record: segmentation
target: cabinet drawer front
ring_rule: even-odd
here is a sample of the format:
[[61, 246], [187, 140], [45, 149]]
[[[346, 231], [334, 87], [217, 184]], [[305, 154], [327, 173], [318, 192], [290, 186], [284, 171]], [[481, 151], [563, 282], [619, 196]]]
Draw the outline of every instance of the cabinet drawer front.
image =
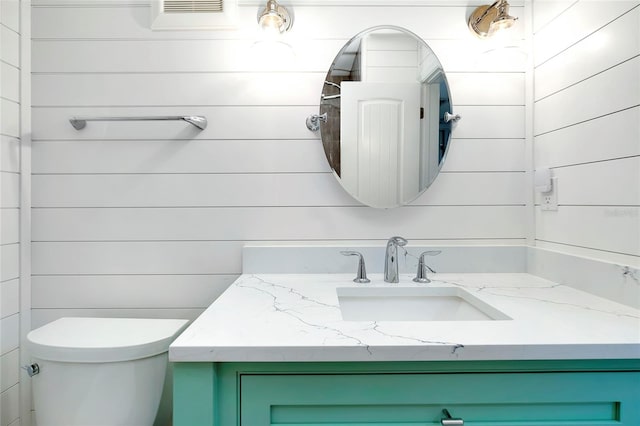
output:
[[241, 425], [247, 426], [285, 425], [289, 426], [340, 425], [412, 425], [439, 425], [443, 409], [447, 408], [453, 416], [464, 419], [465, 425], [480, 426], [602, 426], [640, 426], [640, 373], [592, 373], [508, 373], [430, 374], [336, 374], [302, 375], [270, 374], [244, 374], [240, 376], [240, 403]]

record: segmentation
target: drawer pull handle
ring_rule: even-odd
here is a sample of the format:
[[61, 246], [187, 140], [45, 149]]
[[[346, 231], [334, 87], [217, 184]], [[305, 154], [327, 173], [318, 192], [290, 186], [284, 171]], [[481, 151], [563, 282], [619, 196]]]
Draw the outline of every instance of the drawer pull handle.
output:
[[463, 419], [459, 418], [453, 418], [447, 409], [443, 409], [442, 412], [445, 417], [441, 419], [441, 425], [444, 426], [464, 426], [464, 422]]

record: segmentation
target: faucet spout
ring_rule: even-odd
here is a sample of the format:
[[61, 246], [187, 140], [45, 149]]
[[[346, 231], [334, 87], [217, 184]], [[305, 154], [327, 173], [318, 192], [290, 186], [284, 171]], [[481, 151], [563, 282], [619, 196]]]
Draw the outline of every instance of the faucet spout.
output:
[[386, 250], [385, 258], [384, 281], [391, 283], [399, 283], [399, 278], [398, 267], [397, 250], [398, 246], [405, 246], [408, 242], [404, 237], [394, 236], [389, 239], [387, 243]]

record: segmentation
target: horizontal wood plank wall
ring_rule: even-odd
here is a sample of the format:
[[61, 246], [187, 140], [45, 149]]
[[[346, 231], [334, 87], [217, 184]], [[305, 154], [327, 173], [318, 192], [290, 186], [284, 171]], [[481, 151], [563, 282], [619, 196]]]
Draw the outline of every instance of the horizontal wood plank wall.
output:
[[[149, 8], [139, 2], [118, 2], [89, 7], [90, 2], [43, 0], [33, 4], [33, 327], [65, 315], [156, 316], [193, 318], [206, 307], [241, 273], [241, 249], [247, 242], [381, 244], [395, 233], [422, 244], [523, 244], [525, 236], [524, 125], [524, 52], [508, 49], [498, 52], [471, 36], [466, 26], [467, 6], [444, 1], [428, 6], [380, 7], [294, 6], [296, 19], [289, 41], [296, 54], [260, 62], [265, 53], [255, 43], [257, 6], [241, 6], [238, 31], [149, 31]], [[431, 189], [409, 206], [393, 210], [375, 210], [359, 205], [341, 189], [326, 163], [319, 136], [305, 129], [305, 117], [317, 112], [324, 76], [335, 54], [349, 38], [365, 28], [382, 24], [404, 26], [428, 41], [447, 70], [455, 108], [463, 117], [456, 128], [446, 165]], [[75, 115], [161, 115], [204, 114], [210, 126], [201, 133], [181, 123], [91, 123], [82, 131], [73, 130], [67, 119]], [[521, 40], [523, 32], [519, 27], [511, 35]], [[522, 17], [522, 3], [511, 10]]]
[[17, 426], [20, 422], [20, 370], [19, 366], [20, 350], [20, 246], [19, 242], [20, 218], [20, 124], [20, 0], [1, 0], [0, 5], [0, 426]]
[[534, 158], [536, 167], [550, 167], [558, 180], [558, 211], [541, 211], [538, 204], [536, 211], [536, 238], [538, 246], [640, 267], [640, 78], [640, 1], [597, 2], [581, 0], [573, 3], [534, 1], [534, 41], [535, 83]]

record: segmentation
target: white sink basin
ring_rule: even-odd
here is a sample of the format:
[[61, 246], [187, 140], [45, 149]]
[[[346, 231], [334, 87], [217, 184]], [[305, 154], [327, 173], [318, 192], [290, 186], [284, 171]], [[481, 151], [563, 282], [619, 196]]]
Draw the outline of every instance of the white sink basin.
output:
[[366, 287], [340, 287], [336, 289], [343, 320], [350, 321], [471, 321], [510, 320], [511, 318], [463, 289], [454, 287], [398, 287], [394, 286], [376, 287]]

